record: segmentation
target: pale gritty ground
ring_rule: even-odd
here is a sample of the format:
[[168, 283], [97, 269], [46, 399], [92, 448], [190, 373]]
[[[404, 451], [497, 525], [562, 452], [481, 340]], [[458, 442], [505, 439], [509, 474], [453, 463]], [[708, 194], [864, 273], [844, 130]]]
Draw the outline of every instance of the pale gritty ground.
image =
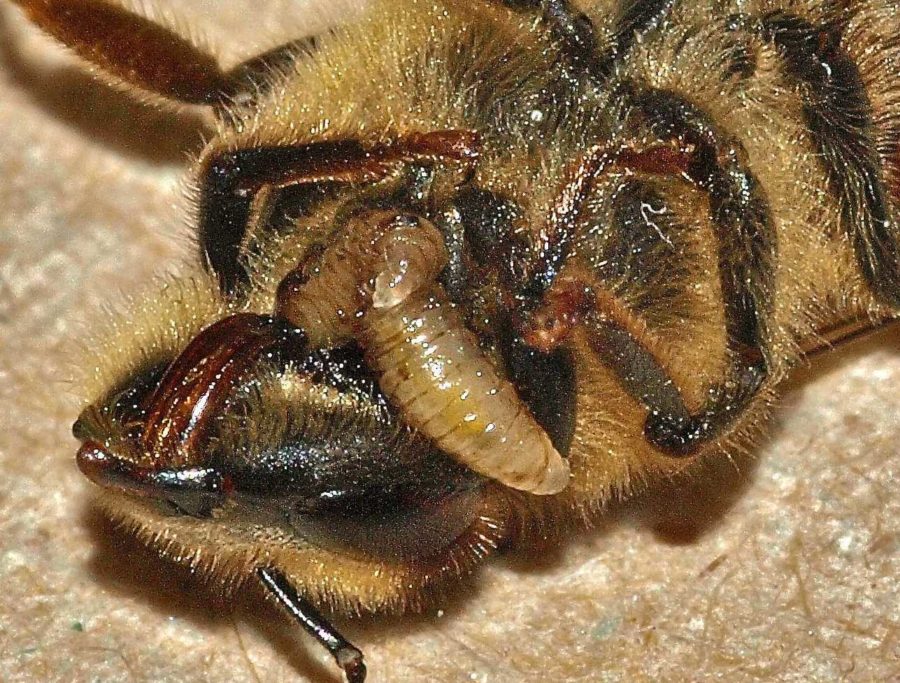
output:
[[[900, 336], [894, 332], [835, 355], [797, 379], [778, 413], [772, 436], [759, 450], [758, 464], [742, 462], [740, 475], [728, 466], [706, 473], [680, 491], [667, 487], [614, 513], [596, 530], [576, 538], [551, 557], [516, 556], [497, 559], [466, 585], [457, 598], [419, 618], [338, 622], [366, 649], [372, 681], [769, 681], [900, 681], [900, 456]], [[86, 330], [103, 326], [102, 304], [137, 289], [152, 273], [172, 268], [188, 250], [180, 185], [186, 166], [183, 150], [196, 149], [200, 127], [189, 115], [170, 121], [85, 78], [45, 42], [28, 36], [17, 16], [6, 10], [0, 32], [0, 488], [0, 681], [337, 681], [327, 658], [267, 607], [212, 603], [198, 584], [112, 532], [89, 510], [89, 487], [73, 466], [75, 443], [68, 431], [77, 408], [65, 379], [73, 374], [69, 353]], [[304, 23], [304, 0], [181, 0], [185, 14], [218, 42], [236, 40], [232, 57], [249, 53], [261, 35], [271, 43]]]

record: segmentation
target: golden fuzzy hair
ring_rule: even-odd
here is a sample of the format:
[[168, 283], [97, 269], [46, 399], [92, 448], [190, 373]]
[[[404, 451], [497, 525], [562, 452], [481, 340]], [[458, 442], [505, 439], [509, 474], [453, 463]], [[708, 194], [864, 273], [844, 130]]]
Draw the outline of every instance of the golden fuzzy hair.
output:
[[[598, 360], [584, 331], [576, 330], [567, 342], [577, 377], [577, 412], [569, 459], [573, 478], [564, 493], [540, 501], [488, 487], [473, 527], [442, 554], [416, 564], [362, 561], [311, 545], [295, 537], [228, 518], [226, 509], [214, 532], [196, 520], [178, 519], [106, 493], [103, 508], [167, 558], [197, 566], [229, 585], [263, 561], [275, 564], [306, 594], [350, 612], [418, 607], [426, 593], [467, 571], [512, 534], [555, 521], [584, 520], [610, 500], [627, 496], [659, 478], [677, 476], [704, 460], [751, 448], [781, 380], [799, 360], [801, 350], [833, 323], [889, 310], [873, 297], [859, 269], [851, 239], [841, 230], [842, 198], [834, 196], [804, 114], [803, 92], [785, 75], [784, 57], [774, 45], [757, 37], [748, 41], [754, 60], [753, 74], [741, 78], [733, 72], [734, 37], [727, 26], [736, 8], [716, 2], [680, 3], [662, 29], [645, 35], [615, 69], [610, 86], [585, 98], [573, 87], [559, 86], [568, 76], [559, 45], [533, 17], [488, 3], [457, 0], [380, 0], [358, 21], [323, 36], [314, 50], [298, 50], [290, 66], [274, 71], [254, 107], [233, 106], [195, 166], [201, 183], [216, 157], [239, 150], [350, 140], [386, 146], [408, 134], [442, 130], [478, 130], [483, 146], [473, 183], [522, 207], [516, 230], [535, 239], [578, 160], [596, 143], [633, 148], [651, 143], [648, 135], [623, 128], [628, 114], [611, 101], [616, 84], [629, 83], [674, 94], [704, 111], [723, 136], [736, 140], [769, 205], [778, 249], [773, 264], [773, 300], [764, 330], [770, 377], [736, 424], [691, 459], [672, 458], [648, 441], [643, 431], [648, 409], [625, 390], [613, 369]], [[581, 236], [566, 266], [599, 277], [611, 302], [605, 313], [623, 323], [638, 342], [659, 356], [689, 408], [698, 409], [729, 365], [716, 237], [709, 214], [709, 193], [680, 177], [615, 169], [595, 185], [586, 212], [599, 226], [614, 219], [610, 210], [626, 181], [638, 175], [679, 227], [652, 248], [655, 259], [677, 262], [678, 272], [633, 273], [600, 279], [596, 257], [609, 239], [601, 230]], [[205, 324], [235, 311], [271, 312], [279, 281], [317, 245], [329, 242], [339, 206], [361, 190], [353, 186], [342, 188], [313, 214], [299, 218], [290, 234], [266, 235], [262, 213], [247, 239], [258, 247], [251, 260], [250, 295], [237, 309], [226, 304], [203, 275], [174, 283], [113, 324], [88, 393], [93, 401], [156, 358], [173, 357]], [[900, 177], [900, 21], [885, 0], [867, 0], [846, 11], [843, 47], [857, 64], [872, 106], [875, 135], [895, 204]], [[823, 2], [761, 0], [740, 4], [746, 14], [789, 11], [814, 24], [834, 19]], [[594, 21], [601, 48], [613, 41], [616, 2], [578, 2]], [[490, 314], [490, 301], [499, 297], [496, 280], [487, 278], [476, 303]]]

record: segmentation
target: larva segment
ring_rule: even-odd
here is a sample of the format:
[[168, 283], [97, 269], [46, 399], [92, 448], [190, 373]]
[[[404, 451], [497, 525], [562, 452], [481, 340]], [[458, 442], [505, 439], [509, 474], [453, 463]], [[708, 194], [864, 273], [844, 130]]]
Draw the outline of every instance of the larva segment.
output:
[[512, 487], [538, 494], [556, 493], [564, 488], [568, 480], [568, 467], [520, 399], [511, 384], [499, 377], [479, 349], [475, 336], [467, 330], [441, 288], [437, 287], [409, 298], [394, 308], [386, 311], [369, 311], [362, 337], [372, 368], [380, 373], [382, 389], [415, 426], [432, 437], [443, 450], [453, 454], [474, 470]]
[[513, 488], [541, 495], [554, 494], [566, 487], [570, 469], [509, 382], [501, 378], [479, 347], [477, 339], [465, 326], [437, 279], [448, 259], [439, 230], [423, 219], [379, 211], [366, 213], [348, 226], [348, 238], [331, 247], [312, 276], [290, 274], [279, 287], [277, 314], [305, 331], [312, 345], [335, 345], [356, 337], [365, 350], [369, 364], [379, 375], [380, 387], [410, 425], [432, 438], [442, 449], [473, 470]]

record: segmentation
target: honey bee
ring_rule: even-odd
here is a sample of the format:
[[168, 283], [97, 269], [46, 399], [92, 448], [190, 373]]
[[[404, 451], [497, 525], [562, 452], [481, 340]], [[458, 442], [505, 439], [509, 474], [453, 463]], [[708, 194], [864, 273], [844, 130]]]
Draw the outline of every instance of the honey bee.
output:
[[817, 349], [893, 322], [900, 313], [900, 24], [887, 0], [847, 3], [801, 0], [590, 2], [563, 0], [379, 0], [357, 20], [314, 40], [294, 41], [226, 71], [217, 59], [171, 29], [101, 0], [14, 0], [34, 23], [121, 85], [163, 100], [209, 107], [217, 129], [195, 163], [198, 266], [141, 302], [128, 325], [115, 325], [94, 344], [99, 369], [73, 433], [81, 442], [77, 465], [101, 490], [99, 506], [162, 556], [214, 576], [228, 593], [255, 581], [332, 654], [350, 682], [365, 679], [364, 657], [318, 612], [322, 605], [346, 613], [404, 611], [426, 605], [503, 544], [526, 543], [570, 521], [588, 521], [606, 501], [752, 444], [788, 372]]

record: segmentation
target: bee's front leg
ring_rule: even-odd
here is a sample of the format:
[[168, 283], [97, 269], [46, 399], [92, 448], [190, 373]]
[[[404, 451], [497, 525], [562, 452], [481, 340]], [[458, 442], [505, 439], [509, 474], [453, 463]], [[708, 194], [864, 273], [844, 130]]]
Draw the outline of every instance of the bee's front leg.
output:
[[400, 169], [404, 163], [435, 164], [438, 160], [460, 164], [467, 169], [473, 166], [480, 153], [479, 134], [466, 130], [448, 130], [406, 136], [389, 145], [367, 146], [356, 140], [348, 139], [306, 144], [252, 147], [238, 150], [210, 149], [201, 161], [201, 182], [198, 239], [202, 260], [219, 280], [222, 291], [231, 296], [239, 295], [248, 280], [246, 265], [242, 260], [242, 244], [252, 221], [257, 202], [261, 197], [264, 203], [286, 187], [330, 183], [369, 183], [381, 180]]

